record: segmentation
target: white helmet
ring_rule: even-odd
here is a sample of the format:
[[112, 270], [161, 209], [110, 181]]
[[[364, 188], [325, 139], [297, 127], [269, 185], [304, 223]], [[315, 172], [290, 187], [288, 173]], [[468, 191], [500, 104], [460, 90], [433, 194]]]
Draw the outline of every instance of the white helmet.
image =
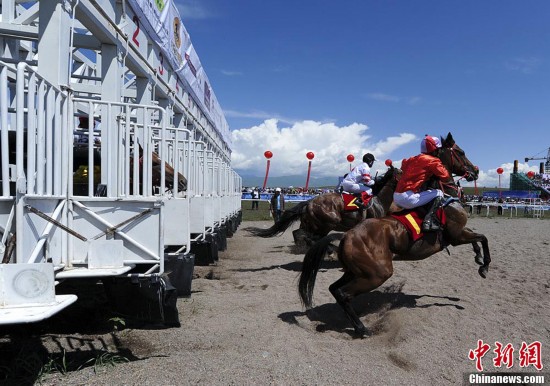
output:
[[434, 152], [437, 148], [441, 148], [442, 146], [441, 142], [439, 138], [434, 136], [429, 136], [427, 135], [422, 139], [420, 149], [421, 147], [421, 153], [428, 154]]

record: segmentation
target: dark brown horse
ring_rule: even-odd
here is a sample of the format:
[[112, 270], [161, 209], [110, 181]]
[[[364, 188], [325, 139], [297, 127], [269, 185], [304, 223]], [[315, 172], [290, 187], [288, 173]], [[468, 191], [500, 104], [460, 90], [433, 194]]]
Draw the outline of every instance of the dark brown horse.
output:
[[295, 222], [300, 220], [300, 227], [293, 232], [294, 240], [297, 245], [304, 244], [308, 245], [325, 236], [331, 231], [345, 231], [350, 229], [365, 218], [383, 217], [387, 214], [393, 199], [393, 193], [397, 184], [398, 176], [402, 172], [391, 165], [387, 172], [378, 179], [373, 189], [374, 196], [370, 201], [366, 209], [364, 217], [360, 211], [345, 211], [344, 202], [340, 193], [328, 193], [317, 196], [307, 201], [301, 202], [283, 213], [281, 219], [271, 227], [266, 229], [251, 227], [245, 229], [255, 236], [267, 238], [282, 234]]
[[[87, 176], [88, 170], [88, 149], [75, 149], [73, 157], [74, 161], [73, 166], [74, 171], [73, 178], [74, 185], [73, 188], [76, 195], [87, 194], [88, 188], [88, 180]], [[99, 185], [101, 177], [101, 152], [95, 149], [94, 154], [94, 183], [96, 194], [101, 195], [105, 194], [104, 186]], [[152, 152], [152, 169], [151, 178], [153, 187], [160, 187], [161, 181], [161, 160], [157, 153]], [[174, 168], [165, 161], [165, 190], [171, 190], [175, 195], [174, 186]], [[138, 159], [139, 170], [139, 194], [143, 194], [143, 156]], [[187, 191], [187, 179], [180, 173], [178, 173], [178, 192]], [[130, 194], [133, 194], [133, 171], [134, 159], [130, 155], [129, 162], [130, 190]]]
[[[426, 233], [424, 237], [413, 242], [403, 224], [393, 217], [367, 219], [345, 233], [338, 249], [338, 258], [344, 268], [344, 275], [328, 288], [338, 303], [342, 307], [353, 326], [356, 334], [362, 337], [367, 334], [367, 330], [350, 304], [351, 300], [358, 295], [369, 292], [381, 285], [393, 275], [393, 261], [402, 260], [419, 260], [424, 259], [440, 251], [450, 245], [454, 246], [470, 243], [477, 247], [477, 242], [481, 242], [483, 250], [482, 260], [475, 260], [483, 265], [479, 268], [479, 274], [485, 279], [491, 259], [486, 236], [474, 232], [466, 226], [468, 216], [461, 204], [455, 201], [445, 206], [446, 224], [442, 232]], [[331, 234], [322, 239], [311, 248], [305, 256], [298, 287], [301, 300], [307, 308], [311, 307], [315, 279], [323, 257], [329, 248], [330, 243], [341, 236]], [[468, 179], [476, 179], [478, 171], [466, 157], [463, 151], [457, 146], [449, 133], [443, 144], [440, 157], [445, 166]], [[443, 185], [446, 193], [456, 195], [457, 187], [452, 180]]]

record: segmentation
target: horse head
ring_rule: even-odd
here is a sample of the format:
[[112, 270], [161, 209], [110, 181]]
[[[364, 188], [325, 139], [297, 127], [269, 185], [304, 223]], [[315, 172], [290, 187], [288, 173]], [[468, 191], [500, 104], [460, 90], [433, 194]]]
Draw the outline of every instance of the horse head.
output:
[[387, 171], [383, 174], [375, 179], [375, 184], [373, 187], [373, 195], [377, 195], [385, 186], [389, 186], [395, 189], [400, 176], [402, 172], [401, 169], [396, 168], [390, 164]]
[[468, 181], [472, 181], [477, 180], [479, 172], [478, 167], [473, 165], [470, 160], [466, 157], [465, 153], [455, 142], [450, 132], [446, 138], [441, 137], [442, 147], [439, 151], [439, 158], [448, 170], [453, 174], [464, 178]]

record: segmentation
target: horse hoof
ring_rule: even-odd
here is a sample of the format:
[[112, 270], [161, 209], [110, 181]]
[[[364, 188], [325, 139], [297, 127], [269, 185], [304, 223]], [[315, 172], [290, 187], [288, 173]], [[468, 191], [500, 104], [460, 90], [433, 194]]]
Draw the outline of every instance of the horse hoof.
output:
[[481, 267], [480, 267], [478, 271], [479, 275], [483, 278], [486, 278], [488, 272], [488, 268], [484, 266], [483, 266]]
[[476, 263], [481, 266], [484, 265], [483, 256], [481, 255], [476, 255], [475, 258], [474, 257]]
[[355, 329], [355, 334], [356, 332], [357, 337], [363, 339], [369, 336], [368, 329], [367, 331], [366, 327], [362, 327], [364, 328]]

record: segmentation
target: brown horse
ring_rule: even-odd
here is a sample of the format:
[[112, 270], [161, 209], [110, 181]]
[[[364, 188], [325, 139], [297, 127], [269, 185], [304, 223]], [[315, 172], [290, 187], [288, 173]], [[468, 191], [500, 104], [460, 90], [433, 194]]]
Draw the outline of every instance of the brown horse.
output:
[[[446, 218], [446, 224], [442, 232], [426, 233], [424, 237], [413, 242], [403, 224], [391, 216], [375, 219], [367, 219], [345, 233], [338, 249], [338, 257], [344, 268], [344, 275], [329, 287], [331, 293], [342, 308], [353, 325], [356, 334], [362, 337], [367, 334], [367, 330], [350, 304], [351, 300], [358, 295], [369, 292], [381, 285], [393, 275], [393, 260], [419, 260], [424, 259], [440, 251], [449, 245], [453, 246], [472, 243], [476, 250], [477, 242], [481, 242], [483, 249], [483, 259], [475, 261], [482, 264], [478, 273], [485, 279], [491, 260], [486, 236], [476, 233], [466, 227], [467, 213], [459, 203], [454, 201], [444, 207]], [[331, 234], [322, 239], [311, 248], [305, 256], [298, 287], [301, 300], [307, 308], [311, 307], [315, 279], [323, 257], [329, 248], [330, 243], [341, 236]], [[457, 146], [449, 133], [443, 144], [440, 157], [445, 166], [451, 168], [469, 179], [476, 179], [478, 171], [466, 157], [463, 151]], [[445, 193], [450, 194], [459, 190], [452, 180], [444, 183]]]
[[393, 199], [393, 194], [401, 171], [390, 165], [388, 171], [378, 179], [373, 189], [374, 196], [368, 204], [364, 218], [361, 211], [345, 211], [344, 202], [340, 193], [328, 193], [317, 196], [307, 201], [301, 202], [283, 213], [280, 220], [271, 227], [266, 229], [251, 227], [245, 229], [255, 236], [267, 238], [282, 234], [295, 222], [300, 220], [300, 227], [293, 232], [294, 240], [297, 245], [304, 244], [308, 245], [325, 236], [331, 231], [345, 231], [350, 229], [365, 218], [383, 217], [387, 214]]
[[[84, 147], [75, 147], [73, 150], [73, 166], [74, 180], [75, 184], [74, 189], [77, 194], [86, 194], [88, 181], [87, 178], [82, 176], [81, 170], [86, 170], [87, 175], [88, 163], [88, 149]], [[160, 187], [161, 179], [161, 161], [160, 156], [152, 150], [151, 154], [152, 158], [152, 169], [151, 178], [153, 187]], [[176, 192], [174, 188], [175, 170], [167, 161], [164, 162], [165, 176], [165, 190], [171, 190], [175, 194]], [[94, 149], [93, 153], [94, 173], [94, 184], [97, 190], [100, 181], [101, 153], [100, 149]], [[139, 169], [139, 193], [142, 194], [143, 178], [143, 149], [139, 145], [139, 157], [138, 161]], [[177, 179], [178, 179], [177, 192], [182, 192], [187, 190], [187, 180], [182, 174], [178, 172]], [[131, 155], [128, 162], [129, 166], [130, 189], [133, 189], [133, 176], [134, 157]], [[96, 192], [100, 195], [104, 193], [100, 187]]]

